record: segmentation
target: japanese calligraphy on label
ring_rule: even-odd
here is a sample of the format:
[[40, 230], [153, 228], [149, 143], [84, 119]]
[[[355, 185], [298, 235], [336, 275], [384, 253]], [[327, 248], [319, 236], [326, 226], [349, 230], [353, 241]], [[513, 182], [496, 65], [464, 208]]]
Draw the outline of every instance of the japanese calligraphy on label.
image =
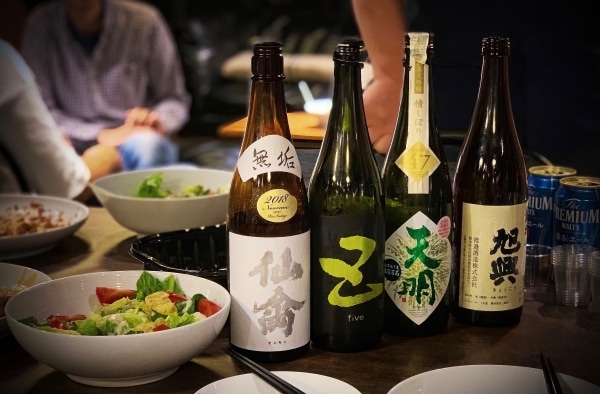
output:
[[417, 212], [391, 235], [386, 241], [385, 258], [385, 289], [387, 294], [397, 307], [410, 319], [416, 324], [421, 324], [433, 313], [444, 296], [449, 283], [451, 272], [452, 249], [447, 230], [450, 220], [447, 216], [442, 218], [438, 224], [434, 222], [422, 212]]
[[459, 305], [464, 308], [482, 311], [503, 311], [517, 308], [523, 305], [523, 291], [525, 259], [526, 232], [525, 228], [526, 218], [526, 203], [509, 206], [486, 206], [464, 203], [463, 208], [460, 260]]
[[313, 293], [321, 295], [319, 300], [327, 305], [322, 306], [331, 321], [340, 321], [339, 325], [332, 327], [332, 335], [343, 335], [349, 324], [359, 331], [368, 327], [376, 327], [383, 324], [383, 316], [382, 312], [384, 296], [383, 283], [383, 258], [384, 246], [382, 241], [377, 242], [379, 231], [385, 231], [377, 217], [344, 215], [346, 216], [323, 216], [319, 224], [311, 228], [314, 233], [313, 253], [318, 259], [318, 266], [313, 264], [313, 269], [318, 270], [311, 285]]
[[408, 97], [408, 131], [405, 151], [397, 158], [395, 164], [408, 176], [408, 193], [415, 194], [429, 194], [429, 177], [437, 168], [441, 162], [429, 146], [429, 101], [428, 97], [429, 89], [429, 66], [426, 62], [429, 33], [408, 33], [410, 37], [410, 65]]
[[242, 181], [246, 181], [251, 178], [258, 175], [270, 172], [289, 172], [301, 178], [302, 174], [300, 165], [296, 150], [291, 141], [284, 137], [279, 135], [269, 135], [259, 139], [250, 145], [240, 156], [238, 160], [237, 167]]
[[257, 351], [283, 351], [297, 348], [308, 343], [310, 335], [310, 231], [293, 236], [265, 238], [245, 236], [230, 232], [229, 237], [229, 277], [232, 301], [231, 305], [230, 324], [238, 328], [231, 330], [231, 343], [242, 348]]

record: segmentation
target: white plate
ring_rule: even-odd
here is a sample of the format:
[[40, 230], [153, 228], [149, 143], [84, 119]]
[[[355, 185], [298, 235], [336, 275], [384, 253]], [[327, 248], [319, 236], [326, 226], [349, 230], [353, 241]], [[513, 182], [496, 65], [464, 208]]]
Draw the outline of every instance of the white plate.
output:
[[74, 233], [82, 226], [89, 216], [89, 208], [85, 205], [76, 201], [68, 199], [49, 196], [34, 195], [26, 194], [2, 194], [0, 197], [0, 213], [10, 206], [28, 207], [31, 202], [35, 202], [43, 204], [44, 208], [53, 212], [62, 212], [64, 218], [69, 224], [64, 227], [49, 230], [44, 232], [6, 237], [0, 237], [0, 259], [13, 259], [37, 254], [50, 249], [66, 238], [70, 236]]
[[[449, 394], [457, 393], [464, 394], [474, 393], [497, 394], [509, 393], [514, 394], [546, 394], [547, 392], [543, 371], [535, 368], [501, 365], [466, 365], [433, 370], [413, 376], [399, 383], [390, 390], [387, 394], [436, 394], [440, 393]], [[600, 393], [600, 387], [583, 380], [564, 374], [559, 374], [559, 379], [565, 393], [575, 393], [596, 394]]]
[[[21, 283], [27, 286], [30, 286], [49, 281], [52, 279], [49, 276], [39, 271], [23, 266], [5, 263], [0, 263], [0, 288], [7, 289], [18, 283]], [[0, 338], [8, 334], [10, 331], [5, 317], [0, 317]]]
[[[311, 373], [284, 371], [274, 371], [273, 373], [284, 379], [301, 390], [311, 394], [361, 394], [358, 390], [352, 386], [342, 381], [327, 376]], [[238, 393], [249, 394], [275, 394], [279, 392], [255, 374], [243, 374], [219, 380], [203, 387], [194, 394], [234, 394]]]

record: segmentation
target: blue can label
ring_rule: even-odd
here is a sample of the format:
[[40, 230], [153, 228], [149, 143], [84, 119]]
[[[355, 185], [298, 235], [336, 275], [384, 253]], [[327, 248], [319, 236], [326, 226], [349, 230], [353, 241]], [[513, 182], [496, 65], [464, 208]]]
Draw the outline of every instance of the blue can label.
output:
[[600, 226], [600, 178], [573, 176], [561, 179], [559, 187], [556, 192], [554, 200], [553, 221], [554, 244], [582, 244], [591, 245], [600, 248], [600, 238], [599, 234]]
[[527, 229], [527, 244], [533, 244], [549, 246], [553, 246], [552, 220], [553, 216], [553, 200], [556, 189], [558, 188], [560, 179], [567, 176], [575, 175], [576, 170], [569, 167], [564, 167], [544, 165], [545, 166], [536, 166], [529, 168], [528, 183]]

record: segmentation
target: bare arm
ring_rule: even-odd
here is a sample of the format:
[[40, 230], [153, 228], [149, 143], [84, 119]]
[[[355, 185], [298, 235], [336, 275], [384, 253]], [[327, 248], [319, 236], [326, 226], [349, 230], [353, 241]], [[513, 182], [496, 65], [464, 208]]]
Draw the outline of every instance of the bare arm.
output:
[[393, 133], [399, 107], [403, 75], [404, 36], [407, 30], [402, 0], [352, 0], [353, 9], [356, 22], [369, 55], [369, 60], [373, 68], [373, 79], [370, 85], [365, 89], [364, 96], [365, 109], [370, 136], [375, 150], [383, 154], [387, 153]]

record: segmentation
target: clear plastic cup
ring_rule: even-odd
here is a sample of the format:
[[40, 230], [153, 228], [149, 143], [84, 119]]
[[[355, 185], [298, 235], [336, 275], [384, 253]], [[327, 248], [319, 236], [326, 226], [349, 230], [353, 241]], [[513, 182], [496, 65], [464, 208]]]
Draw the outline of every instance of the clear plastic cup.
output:
[[548, 285], [551, 260], [551, 247], [543, 245], [529, 244], [526, 247], [525, 287], [525, 291], [530, 291], [545, 290]]
[[565, 244], [552, 247], [552, 260], [555, 282], [557, 304], [578, 307], [583, 306], [587, 306], [590, 298], [590, 279], [589, 268], [593, 259], [593, 254], [598, 250], [590, 245], [568, 244]]
[[592, 260], [589, 266], [590, 281], [591, 291], [591, 299], [590, 312], [597, 317], [600, 317], [600, 251], [595, 251], [593, 254]]

